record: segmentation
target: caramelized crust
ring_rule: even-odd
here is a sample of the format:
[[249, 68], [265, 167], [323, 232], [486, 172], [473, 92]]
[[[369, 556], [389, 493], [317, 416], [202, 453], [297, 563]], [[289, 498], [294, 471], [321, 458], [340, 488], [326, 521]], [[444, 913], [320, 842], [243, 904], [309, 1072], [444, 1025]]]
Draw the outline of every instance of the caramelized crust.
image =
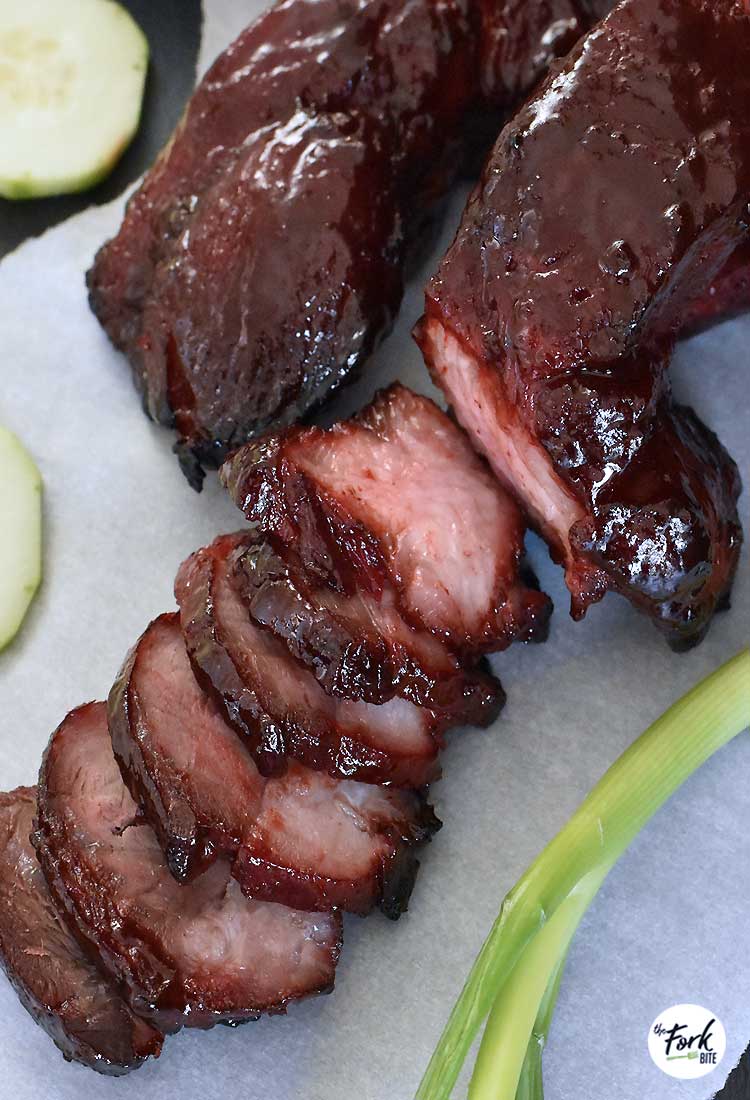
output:
[[269, 426], [287, 424], [322, 402], [367, 357], [390, 326], [401, 301], [405, 253], [436, 200], [477, 150], [484, 152], [509, 104], [526, 93], [557, 54], [564, 53], [599, 13], [583, 0], [278, 0], [221, 55], [198, 87], [173, 138], [131, 200], [118, 235], [101, 249], [88, 276], [91, 306], [115, 344], [127, 354], [150, 417], [178, 429], [177, 452], [190, 483], [200, 488], [204, 465], [218, 465], [230, 450]]
[[230, 449], [273, 422], [288, 423], [319, 402], [370, 354], [400, 305], [407, 227], [434, 193], [441, 193], [458, 168], [463, 113], [474, 100], [475, 41], [465, 0], [281, 0], [265, 13], [218, 59], [197, 90], [174, 137], [130, 203], [119, 235], [101, 250], [88, 277], [91, 305], [115, 344], [127, 353], [150, 416], [178, 429], [178, 452], [188, 478], [199, 488], [204, 464], [217, 465]]
[[[701, 297], [686, 308], [682, 322], [682, 334], [686, 335], [702, 330], [750, 309], [750, 239], [738, 247]], [[750, 226], [750, 210], [747, 217]]]
[[271, 632], [253, 623], [234, 577], [238, 560], [256, 538], [250, 533], [222, 536], [190, 557], [180, 568], [175, 587], [187, 649], [201, 684], [221, 702], [229, 721], [244, 738], [263, 775], [283, 774], [289, 757], [337, 777], [420, 789], [439, 775], [438, 759], [445, 719], [398, 696], [379, 706], [326, 695], [310, 670], [296, 660]]
[[109, 726], [116, 757], [128, 788], [157, 833], [172, 874], [182, 882], [201, 873], [220, 855], [231, 857], [234, 876], [248, 895], [298, 908], [323, 911], [338, 907], [364, 915], [378, 903], [393, 917], [405, 909], [416, 869], [414, 846], [428, 840], [440, 823], [418, 794], [333, 778], [290, 760], [285, 776], [264, 780], [236, 732], [228, 726], [214, 701], [199, 688], [187, 657], [177, 615], [171, 613], [152, 622], [132, 651], [109, 697]]
[[290, 1001], [332, 988], [341, 941], [341, 918], [336, 914], [311, 914], [244, 897], [225, 860], [215, 862], [202, 876], [187, 885], [179, 885], [170, 873], [151, 827], [143, 822], [123, 782], [112, 751], [104, 703], [94, 703], [71, 712], [51, 738], [40, 772], [37, 830], [34, 840], [44, 873], [57, 904], [65, 911], [78, 935], [96, 952], [104, 969], [120, 982], [134, 1011], [167, 1032], [182, 1026], [206, 1028], [218, 1023], [257, 1018], [262, 1012], [283, 1012]]
[[67, 1059], [77, 1061], [102, 1074], [121, 1075], [139, 1067], [148, 1056], [158, 1057], [164, 1037], [149, 1023], [134, 1015], [123, 1001], [114, 982], [99, 971], [71, 933], [53, 903], [30, 840], [36, 807], [36, 788], [21, 788], [0, 796], [0, 962], [22, 1003], [35, 1020], [44, 1028]]
[[357, 590], [350, 595], [326, 584], [311, 582], [298, 566], [288, 563], [266, 543], [253, 543], [238, 561], [238, 581], [253, 620], [282, 639], [290, 653], [310, 668], [325, 691], [331, 695], [381, 704], [396, 696], [445, 714], [453, 723], [487, 726], [496, 718], [505, 700], [499, 682], [486, 671], [465, 668], [439, 638], [424, 630], [411, 628], [399, 611], [397, 592], [386, 582], [379, 597]]
[[327, 430], [295, 428], [240, 449], [224, 466], [221, 475], [238, 507], [281, 553], [297, 562], [307, 575], [350, 595], [359, 590], [381, 604], [395, 588], [403, 616], [417, 629], [430, 631], [461, 655], [501, 649], [515, 639], [534, 640], [545, 637], [551, 604], [545, 595], [522, 584], [519, 571], [525, 528], [518, 508], [471, 448], [463, 433], [429, 400], [395, 384], [358, 415]]
[[731, 586], [739, 548], [736, 468], [708, 430], [671, 404], [666, 370], [673, 344], [693, 303], [704, 301], [734, 250], [748, 238], [750, 118], [744, 106], [750, 98], [750, 12], [736, 0], [626, 0], [577, 47], [503, 131], [465, 212], [455, 241], [427, 290], [426, 313], [416, 335], [430, 367], [475, 443], [524, 506], [565, 567], [575, 617], [612, 587], [646, 609], [677, 647], [699, 639]]

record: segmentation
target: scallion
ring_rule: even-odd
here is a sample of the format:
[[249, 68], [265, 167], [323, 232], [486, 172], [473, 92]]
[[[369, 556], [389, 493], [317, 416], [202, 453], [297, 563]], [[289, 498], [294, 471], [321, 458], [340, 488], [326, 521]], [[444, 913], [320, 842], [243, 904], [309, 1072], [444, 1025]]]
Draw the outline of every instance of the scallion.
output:
[[474, 965], [417, 1092], [417, 1100], [447, 1100], [480, 1025], [492, 1010], [470, 1087], [470, 1100], [537, 1100], [541, 1095], [541, 1049], [548, 1029], [565, 955], [578, 923], [611, 868], [643, 826], [684, 781], [715, 752], [750, 724], [750, 650], [745, 649], [682, 697], [615, 762], [566, 825], [537, 858], [503, 901], [499, 916]]

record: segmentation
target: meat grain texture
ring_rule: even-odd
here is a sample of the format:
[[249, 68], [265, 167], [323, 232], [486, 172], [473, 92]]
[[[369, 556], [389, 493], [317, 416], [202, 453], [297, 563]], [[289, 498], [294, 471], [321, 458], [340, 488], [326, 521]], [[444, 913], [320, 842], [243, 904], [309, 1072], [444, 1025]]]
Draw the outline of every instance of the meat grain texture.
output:
[[[417, 854], [440, 826], [426, 798], [426, 783], [439, 774], [439, 753], [446, 730], [471, 718], [490, 723], [505, 699], [498, 681], [476, 666], [492, 623], [497, 646], [509, 644], [512, 626], [524, 638], [528, 616], [505, 613], [521, 599], [548, 612], [547, 599], [518, 578], [522, 529], [516, 508], [450, 420], [433, 403], [398, 386], [380, 397], [360, 418], [309, 438], [315, 467], [330, 474], [331, 440], [343, 440], [338, 472], [349, 466], [356, 486], [368, 454], [393, 476], [411, 480], [421, 467], [440, 471], [442, 507], [461, 529], [445, 537], [436, 510], [426, 515], [419, 540], [404, 541], [404, 514], [382, 506], [384, 487], [373, 493], [374, 510], [345, 520], [372, 554], [362, 572], [353, 541], [325, 577], [291, 536], [271, 547], [261, 526], [218, 538], [183, 562], [174, 585], [179, 608], [152, 621], [127, 656], [105, 704], [92, 702], [69, 713], [50, 739], [35, 792], [6, 796], [9, 833], [3, 857], [12, 869], [27, 857], [34, 870], [19, 893], [31, 912], [26, 938], [56, 937], [59, 944], [39, 966], [23, 956], [23, 946], [2, 905], [14, 895], [12, 871], [0, 875], [0, 946], [9, 972], [24, 1000], [68, 1055], [111, 1072], [132, 1069], [160, 1048], [162, 1035], [186, 1027], [206, 1028], [282, 1012], [294, 1001], [332, 988], [341, 945], [342, 911], [365, 915], [377, 907], [394, 920], [407, 908], [419, 864]], [[377, 690], [379, 703], [366, 700], [355, 675], [324, 676], [310, 654], [332, 653], [343, 670], [348, 657], [332, 625], [349, 636], [355, 654], [380, 648], [388, 656], [373, 679], [363, 663], [362, 683]], [[486, 524], [476, 526], [479, 546], [498, 559], [488, 586], [475, 566], [467, 584], [461, 584], [463, 562], [477, 560], [462, 536], [469, 533], [463, 513], [472, 503], [481, 508]], [[93, 1027], [110, 991], [120, 1047], [106, 1016], [96, 1046], [80, 1023], [73, 987], [84, 992]], [[299, 633], [298, 601], [315, 600], [320, 618]], [[297, 517], [320, 552], [323, 527], [315, 534], [303, 509]], [[264, 591], [270, 576], [292, 596], [286, 601]], [[431, 604], [426, 595], [438, 575], [445, 587]], [[252, 448], [238, 466], [251, 483]], [[18, 856], [13, 839], [28, 825], [24, 847]], [[61, 994], [46, 988], [62, 971]], [[22, 825], [10, 816], [20, 798]], [[262, 453], [257, 455], [259, 478], [265, 477]], [[468, 645], [468, 632], [481, 638], [481, 645]]]
[[750, 99], [750, 11], [736, 0], [626, 0], [576, 47], [502, 132], [467, 207], [456, 238], [426, 293], [426, 313], [416, 335], [431, 370], [476, 445], [522, 504], [565, 568], [575, 618], [611, 588], [648, 612], [677, 649], [694, 643], [705, 633], [713, 612], [728, 600], [741, 540], [736, 504], [741, 485], [735, 465], [713, 434], [692, 413], [671, 401], [667, 368], [680, 328], [737, 305], [744, 295], [735, 250], [746, 247], [750, 228], [750, 130], [745, 106]]
[[116, 757], [132, 795], [154, 826], [172, 874], [181, 882], [196, 877], [218, 858], [231, 858], [233, 875], [248, 896], [310, 910], [342, 909], [365, 914], [377, 903], [394, 917], [408, 898], [408, 886], [416, 872], [415, 846], [427, 840], [439, 824], [428, 806], [416, 793], [334, 778], [290, 761], [283, 776], [266, 780], [234, 730], [227, 723], [212, 696], [202, 691], [193, 674], [176, 613], [152, 622], [134, 648], [110, 694], [109, 725]]
[[35, 1020], [45, 1029], [66, 1058], [108, 1075], [120, 1075], [139, 1067], [148, 1056], [158, 1056], [164, 1038], [156, 1028], [133, 1013], [123, 1000], [114, 981], [104, 975], [84, 952], [56, 908], [31, 843], [36, 807], [36, 788], [21, 788], [0, 796], [0, 962], [23, 1004]]

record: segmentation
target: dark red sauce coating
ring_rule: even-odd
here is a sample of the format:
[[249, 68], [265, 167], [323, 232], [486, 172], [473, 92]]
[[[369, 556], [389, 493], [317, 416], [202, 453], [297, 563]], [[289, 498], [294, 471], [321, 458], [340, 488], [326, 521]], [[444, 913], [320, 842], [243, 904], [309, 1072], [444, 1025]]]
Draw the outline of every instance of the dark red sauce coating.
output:
[[337, 913], [310, 913], [244, 897], [225, 860], [218, 860], [196, 880], [181, 886], [171, 875], [156, 838], [127, 791], [113, 754], [104, 704], [96, 703], [73, 710], [52, 735], [40, 770], [37, 823], [33, 841], [55, 903], [104, 970], [118, 982], [132, 1009], [167, 1033], [183, 1026], [205, 1028], [220, 1022], [236, 1022], [285, 1011], [289, 1002], [332, 988], [341, 945], [341, 916]]
[[682, 331], [685, 335], [700, 331], [718, 322], [750, 309], [750, 240], [739, 246], [716, 277], [706, 292], [686, 309], [683, 319]]
[[49, 1035], [68, 1061], [74, 1060], [102, 1074], [118, 1076], [137, 1068], [150, 1056], [158, 1057], [164, 1037], [151, 1025], [131, 1012], [111, 979], [100, 972], [82, 948], [54, 904], [30, 840], [36, 809], [36, 788], [21, 788], [0, 795], [0, 963], [24, 1006]]
[[505, 697], [499, 682], [487, 670], [465, 667], [437, 638], [423, 630], [414, 630], [403, 618], [398, 608], [398, 595], [390, 585], [379, 601], [363, 592], [346, 593], [308, 579], [298, 565], [290, 563], [264, 542], [251, 545], [238, 561], [237, 578], [253, 621], [267, 628], [283, 641], [290, 653], [313, 671], [318, 681], [328, 694], [382, 705], [397, 694], [415, 703], [449, 715], [453, 722], [487, 726], [496, 719]]
[[253, 623], [235, 577], [237, 561], [258, 536], [244, 533], [222, 536], [184, 561], [177, 574], [175, 589], [186, 646], [199, 681], [222, 704], [228, 721], [244, 739], [263, 775], [284, 774], [288, 756], [334, 777], [420, 789], [440, 776], [438, 759], [448, 718], [397, 697], [380, 706], [327, 695], [312, 674], [271, 632]]
[[337, 907], [364, 915], [378, 904], [393, 918], [405, 910], [418, 865], [415, 848], [428, 840], [440, 824], [420, 794], [334, 779], [290, 760], [285, 777], [264, 780], [236, 732], [227, 725], [211, 695], [203, 692], [193, 674], [176, 614], [166, 614], [151, 623], [129, 655], [109, 697], [108, 720], [113, 749], [127, 788], [155, 831], [172, 875], [182, 882], [198, 877], [221, 855], [230, 859], [233, 875], [248, 896], [306, 910], [327, 911]]
[[220, 475], [237, 506], [278, 553], [318, 586], [330, 588], [349, 598], [359, 596], [385, 611], [392, 601], [413, 629], [430, 633], [471, 666], [479, 653], [502, 650], [515, 641], [544, 641], [553, 606], [521, 567], [525, 526], [515, 502], [495, 479], [454, 422], [429, 399], [395, 383], [354, 416], [327, 429], [295, 427], [244, 446], [223, 465]]
[[481, 117], [497, 114], [529, 89], [554, 56], [568, 49], [596, 13], [570, 0], [340, 0], [282, 0], [261, 17], [217, 60], [193, 97], [174, 138], [130, 202], [119, 235], [101, 249], [88, 276], [91, 305], [116, 346], [127, 352], [149, 416], [178, 429], [177, 453], [193, 486], [201, 486], [203, 465], [217, 465], [231, 449], [270, 425], [290, 423], [319, 403], [364, 360], [390, 326], [401, 300], [405, 249], [431, 200], [440, 195], [462, 166], [467, 148], [478, 140], [486, 148]]
[[[466, 210], [458, 235], [427, 292], [426, 318], [419, 337], [437, 379], [446, 385], [459, 417], [517, 492], [566, 564], [576, 616], [612, 586], [646, 607], [678, 645], [699, 638], [730, 585], [740, 545], [735, 503], [739, 485], [734, 465], [712, 436], [689, 415], [671, 406], [665, 368], [692, 302], [705, 301], [733, 251], [748, 239], [750, 190], [750, 14], [738, 0], [626, 0], [581, 43], [502, 132]], [[497, 456], [510, 440], [543, 465], [557, 498], [556, 508], [544, 507], [537, 479], [522, 485], [521, 467]], [[654, 521], [653, 508], [689, 532], [690, 546], [661, 554], [646, 539]], [[623, 556], [614, 570], [615, 542], [609, 541], [609, 565], [602, 569], [601, 542], [616, 513], [629, 530], [615, 544]], [[466, 354], [479, 381], [468, 382], [467, 365], [456, 366], [456, 347]], [[490, 410], [506, 427], [478, 433]], [[443, 344], [447, 331], [457, 342], [446, 356]], [[600, 532], [598, 541], [579, 537], [584, 529]], [[654, 465], [666, 473], [661, 481], [651, 476]]]

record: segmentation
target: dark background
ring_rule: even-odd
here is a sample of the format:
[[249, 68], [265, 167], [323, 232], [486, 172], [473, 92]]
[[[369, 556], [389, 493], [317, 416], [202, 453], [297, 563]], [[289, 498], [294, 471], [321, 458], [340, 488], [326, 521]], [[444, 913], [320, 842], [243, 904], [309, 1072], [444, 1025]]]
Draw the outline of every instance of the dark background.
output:
[[30, 236], [37, 236], [50, 227], [91, 205], [106, 203], [119, 194], [148, 168], [173, 131], [194, 85], [196, 63], [201, 31], [201, 0], [120, 0], [134, 16], [149, 40], [151, 59], [147, 80], [141, 126], [133, 142], [110, 176], [94, 189], [77, 195], [19, 201], [0, 200], [0, 259]]

